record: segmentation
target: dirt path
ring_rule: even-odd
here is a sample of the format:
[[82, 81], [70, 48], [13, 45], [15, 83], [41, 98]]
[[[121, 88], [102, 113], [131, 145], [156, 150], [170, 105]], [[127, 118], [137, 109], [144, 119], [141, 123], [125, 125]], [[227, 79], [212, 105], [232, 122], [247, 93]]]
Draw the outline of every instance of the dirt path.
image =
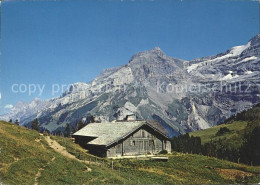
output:
[[[46, 136], [45, 138], [49, 146], [55, 150], [57, 152], [68, 158], [77, 160], [78, 161], [88, 164], [90, 163], [88, 161], [84, 161], [77, 158], [73, 155], [68, 152], [65, 147], [61, 146], [58, 142], [50, 138], [50, 136]], [[89, 171], [91, 171], [91, 168], [86, 169]]]
[[[68, 158], [77, 160], [78, 161], [88, 164], [89, 164], [89, 162], [80, 160], [73, 155], [68, 152], [65, 147], [61, 146], [58, 142], [50, 138], [50, 136], [45, 136], [47, 137], [44, 137], [50, 147], [52, 148], [57, 152]], [[41, 175], [41, 173], [44, 169], [47, 166], [56, 159], [55, 158], [54, 156], [47, 164], [44, 168], [39, 168], [39, 169], [35, 177], [35, 181], [34, 185], [39, 185], [38, 180]], [[87, 168], [87, 171], [91, 171], [92, 170], [91, 168]]]
[[44, 168], [39, 168], [39, 169], [35, 177], [35, 181], [34, 185], [38, 185], [38, 179], [41, 175], [41, 171], [44, 170], [45, 167], [49, 165], [49, 164], [55, 160], [55, 158], [54, 156], [51, 160], [51, 162], [50, 160]]
[[57, 152], [61, 154], [66, 157], [71, 158], [69, 159], [74, 159], [78, 160], [76, 157], [68, 152], [67, 151], [65, 148], [66, 147], [61, 146], [58, 142], [50, 138], [50, 136], [46, 136], [45, 138], [49, 146], [55, 150]]

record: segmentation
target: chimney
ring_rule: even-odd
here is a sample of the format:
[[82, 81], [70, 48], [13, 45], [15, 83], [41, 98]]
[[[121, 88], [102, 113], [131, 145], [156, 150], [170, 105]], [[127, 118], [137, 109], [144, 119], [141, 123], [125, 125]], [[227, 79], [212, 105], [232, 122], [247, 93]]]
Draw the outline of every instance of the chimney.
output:
[[135, 114], [130, 114], [132, 115], [127, 115], [126, 118], [127, 121], [135, 121], [136, 119], [136, 118]]

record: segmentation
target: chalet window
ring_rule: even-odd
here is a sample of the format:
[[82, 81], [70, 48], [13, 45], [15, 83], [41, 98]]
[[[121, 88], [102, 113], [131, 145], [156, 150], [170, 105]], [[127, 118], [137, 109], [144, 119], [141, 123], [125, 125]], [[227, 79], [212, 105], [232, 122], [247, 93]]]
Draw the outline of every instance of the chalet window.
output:
[[135, 146], [135, 141], [131, 140], [130, 141], [130, 146]]
[[145, 131], [142, 131], [142, 137], [145, 137]]

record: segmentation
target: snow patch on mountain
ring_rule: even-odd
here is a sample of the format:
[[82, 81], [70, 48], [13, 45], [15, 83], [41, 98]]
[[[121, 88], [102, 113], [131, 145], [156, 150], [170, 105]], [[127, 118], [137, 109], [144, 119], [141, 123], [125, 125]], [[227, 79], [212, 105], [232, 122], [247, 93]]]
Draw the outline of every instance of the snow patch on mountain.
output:
[[187, 72], [189, 73], [194, 70], [198, 68], [201, 64], [199, 63], [195, 64], [193, 64], [187, 67]]
[[232, 79], [237, 78], [240, 76], [236, 74], [237, 75], [233, 75], [233, 71], [229, 71], [229, 74], [225, 76], [222, 78], [220, 79], [223, 80], [231, 80]]
[[195, 70], [199, 67], [207, 65], [211, 65], [215, 62], [227, 59], [233, 57], [238, 56], [244, 51], [250, 47], [251, 43], [251, 41], [249, 41], [246, 45], [236, 46], [229, 50], [226, 54], [219, 56], [216, 57], [208, 60], [204, 60], [203, 62], [199, 63], [191, 64], [191, 65], [187, 67], [187, 72], [189, 73]]
[[241, 54], [242, 52], [250, 47], [251, 43], [251, 41], [246, 44], [247, 45], [236, 46], [231, 49], [230, 54], [232, 54], [232, 56], [236, 56]]
[[[260, 76], [260, 64], [259, 60], [260, 54], [260, 34], [255, 37], [246, 45], [234, 47], [226, 52], [213, 56], [205, 57], [189, 61], [173, 58], [166, 55], [160, 48], [156, 48], [135, 54], [128, 63], [122, 66], [105, 70], [91, 82], [87, 83], [81, 82], [73, 84], [59, 97], [45, 101], [35, 100], [30, 103], [26, 103], [20, 102], [15, 105], [8, 114], [1, 116], [0, 119], [19, 119], [21, 123], [26, 125], [30, 123], [34, 118], [39, 117], [40, 128], [46, 128], [52, 131], [57, 131], [57, 129], [63, 129], [67, 122], [73, 126], [80, 120], [89, 121], [91, 116], [95, 117], [97, 121], [104, 122], [120, 119], [124, 119], [129, 114], [136, 114], [139, 119], [157, 119], [173, 136], [177, 133], [184, 133], [193, 130], [204, 129], [218, 124], [230, 116], [250, 107], [254, 104], [260, 101], [259, 92]], [[248, 87], [246, 92], [226, 93], [219, 88], [220, 80], [224, 80], [227, 85], [238, 81], [244, 87]]]
[[258, 58], [254, 56], [250, 56], [252, 57], [248, 57], [244, 59], [241, 61], [239, 62], [245, 62], [253, 60], [256, 60]]
[[244, 73], [248, 74], [252, 74], [254, 72], [250, 71], [247, 71]]

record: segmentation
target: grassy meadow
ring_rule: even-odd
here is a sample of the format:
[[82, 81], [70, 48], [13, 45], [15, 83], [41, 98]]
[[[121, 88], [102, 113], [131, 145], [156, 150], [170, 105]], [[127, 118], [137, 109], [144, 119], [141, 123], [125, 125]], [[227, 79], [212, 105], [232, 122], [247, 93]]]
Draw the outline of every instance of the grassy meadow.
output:
[[[68, 158], [50, 148], [45, 140], [46, 136], [42, 135], [35, 131], [9, 123], [0, 121], [0, 136], [1, 151], [0, 155], [1, 165], [1, 180], [3, 184], [184, 184], [223, 184], [246, 183], [258, 183], [260, 180], [260, 166], [253, 167], [205, 156], [199, 155], [174, 153], [168, 154], [169, 160], [168, 162], [153, 161], [148, 158], [124, 159], [113, 160], [113, 170], [112, 167], [112, 159], [107, 159], [97, 158], [87, 153], [88, 152], [70, 140], [72, 139], [55, 136], [50, 137], [55, 140], [61, 145], [65, 147], [67, 151], [83, 161]], [[88, 163], [91, 159], [92, 163]]]
[[[244, 131], [244, 130], [248, 123], [247, 121], [235, 121], [230, 124], [223, 124], [216, 126], [203, 130], [201, 130], [189, 133], [190, 136], [199, 137], [201, 138], [202, 145], [203, 144], [210, 142], [212, 139], [212, 141], [216, 141], [220, 139], [223, 140], [223, 139], [227, 141], [225, 142], [231, 142], [232, 144], [240, 146], [242, 142]], [[220, 128], [224, 128], [222, 127], [227, 127], [231, 132], [218, 136], [216, 135]]]

